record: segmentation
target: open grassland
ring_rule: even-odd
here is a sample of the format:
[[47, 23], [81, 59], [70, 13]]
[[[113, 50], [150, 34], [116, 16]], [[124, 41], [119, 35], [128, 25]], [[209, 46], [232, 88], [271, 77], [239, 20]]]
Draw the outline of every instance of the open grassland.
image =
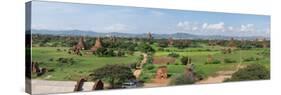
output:
[[[215, 49], [212, 51], [199, 51], [202, 50], [206, 50], [206, 48], [192, 48], [192, 51], [182, 52], [176, 52], [179, 50], [175, 50], [175, 53], [179, 54], [181, 56], [187, 56], [191, 58], [192, 59], [192, 63], [195, 64], [196, 71], [205, 76], [211, 76], [216, 75], [216, 72], [220, 71], [224, 71], [235, 70], [239, 63], [241, 63], [241, 66], [245, 66], [249, 64], [253, 64], [257, 63], [259, 64], [263, 64], [265, 67], [270, 68], [270, 57], [267, 55], [262, 55], [262, 53], [268, 53], [269, 55], [269, 49], [267, 48], [258, 48], [246, 50], [236, 50], [233, 52], [229, 54], [224, 54], [220, 51]], [[181, 57], [178, 58], [176, 58], [176, 62], [173, 64], [168, 65], [167, 64], [169, 73], [173, 75], [183, 73], [185, 68], [185, 65], [181, 65], [180, 59]], [[205, 64], [207, 60], [209, 54], [210, 55], [211, 55], [214, 60], [218, 60], [222, 63], [218, 64]], [[169, 52], [164, 51], [160, 51], [155, 53], [155, 56], [168, 56]], [[225, 62], [225, 59], [228, 59], [234, 61], [234, 62], [229, 63]]]
[[[190, 48], [180, 49], [169, 47], [167, 51], [156, 51], [153, 55], [159, 57], [163, 56], [167, 56], [172, 52], [176, 53], [181, 56], [176, 59], [175, 63], [168, 64], [153, 64], [156, 68], [149, 70], [144, 70], [142, 74], [146, 74], [144, 75], [147, 76], [147, 80], [154, 77], [156, 70], [158, 66], [166, 65], [168, 68], [168, 74], [172, 77], [179, 74], [183, 73], [185, 70], [185, 65], [182, 65], [180, 60], [182, 56], [187, 56], [191, 58], [192, 62], [195, 66], [195, 71], [199, 73], [205, 77], [216, 75], [216, 72], [221, 71], [227, 71], [236, 69], [237, 66], [240, 62], [242, 66], [246, 66], [248, 64], [252, 64], [257, 63], [262, 64], [268, 68], [270, 68], [270, 59], [269, 55], [262, 55], [262, 53], [269, 53], [269, 48], [257, 48], [246, 50], [236, 50], [229, 54], [224, 54], [220, 51], [221, 47], [213, 47], [209, 49], [211, 47], [197, 48]], [[92, 54], [88, 54], [84, 51], [82, 56], [72, 54], [68, 54], [67, 50], [70, 49], [65, 47], [32, 47], [32, 60], [40, 62], [40, 67], [44, 67], [55, 70], [47, 73], [42, 76], [36, 78], [42, 79], [53, 80], [76, 80], [82, 77], [86, 77], [94, 70], [103, 66], [107, 64], [126, 64], [137, 63], [138, 59], [141, 54], [140, 52], [136, 52], [132, 55], [127, 55], [123, 57], [98, 57]], [[222, 63], [218, 64], [205, 64], [209, 55], [211, 55], [213, 59], [219, 60]], [[56, 61], [61, 58], [72, 59], [73, 63], [69, 64]], [[235, 62], [229, 63], [225, 62], [224, 59], [229, 59]]]
[[[103, 66], [107, 64], [128, 64], [136, 62], [138, 58], [140, 55], [140, 53], [135, 53], [134, 55], [130, 56], [128, 55], [124, 57], [98, 57], [91, 54], [86, 54], [82, 56], [72, 54], [68, 54], [66, 50], [65, 52], [64, 49], [68, 50], [70, 48], [60, 47], [33, 47], [32, 50], [32, 60], [40, 63], [39, 66], [42, 67], [46, 67], [47, 69], [51, 69], [55, 70], [53, 72], [49, 72], [38, 78], [40, 78], [52, 80], [76, 80], [80, 78], [78, 77], [83, 77], [87, 76], [94, 70]], [[61, 63], [58, 61], [56, 61], [60, 58], [71, 59], [73, 59], [74, 63]], [[60, 49], [59, 51], [56, 49]]]

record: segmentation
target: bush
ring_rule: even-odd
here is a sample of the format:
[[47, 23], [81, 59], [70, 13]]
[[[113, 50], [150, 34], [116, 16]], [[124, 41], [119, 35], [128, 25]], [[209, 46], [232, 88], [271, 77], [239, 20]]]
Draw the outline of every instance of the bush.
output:
[[146, 53], [152, 52], [153, 53], [156, 51], [149, 45], [145, 43], [143, 43], [138, 46], [139, 51]]
[[135, 69], [137, 65], [137, 63], [132, 63], [130, 65], [129, 63], [129, 67], [132, 69]]
[[112, 49], [100, 48], [96, 50], [98, 51], [95, 52], [95, 55], [105, 57], [103, 56], [113, 57], [111, 56], [116, 56], [116, 55]]
[[159, 47], [158, 50], [159, 51], [164, 51], [164, 48]]
[[187, 75], [181, 74], [177, 76], [176, 76], [170, 81], [170, 85], [179, 85], [188, 84], [192, 84], [196, 82], [191, 78], [186, 76]]
[[147, 60], [146, 64], [153, 64], [153, 54], [151, 53], [147, 53]]
[[120, 50], [118, 50], [116, 54], [118, 57], [125, 56], [125, 52]]
[[167, 55], [170, 57], [178, 58], [180, 55], [174, 52], [170, 53]]
[[244, 58], [243, 60], [244, 62], [255, 61], [259, 60], [259, 58], [251, 57], [247, 58]]
[[205, 62], [205, 64], [220, 64], [222, 62], [220, 60], [216, 59], [210, 62]]
[[181, 59], [181, 63], [184, 65], [188, 64], [189, 57], [185, 56], [184, 55]]
[[71, 64], [75, 63], [75, 60], [72, 58], [58, 58], [56, 61], [60, 63], [67, 64]]
[[195, 69], [195, 77], [199, 80], [203, 80], [206, 76], [204, 71], [200, 69]]
[[230, 59], [229, 58], [225, 58], [224, 61], [224, 63], [236, 63], [238, 61]]
[[51, 58], [50, 57], [49, 61], [53, 61], [55, 59]]
[[152, 70], [156, 67], [152, 64], [145, 64], [144, 67], [144, 69], [151, 70]]
[[145, 82], [149, 82], [152, 77], [153, 76], [151, 76], [147, 73], [148, 74], [141, 73], [140, 77], [140, 81], [141, 80]]
[[243, 68], [234, 73], [230, 79], [224, 80], [227, 81], [241, 81], [250, 80], [254, 80], [269, 79], [270, 77], [270, 72], [267, 68], [260, 64], [252, 64], [250, 65], [245, 68]]

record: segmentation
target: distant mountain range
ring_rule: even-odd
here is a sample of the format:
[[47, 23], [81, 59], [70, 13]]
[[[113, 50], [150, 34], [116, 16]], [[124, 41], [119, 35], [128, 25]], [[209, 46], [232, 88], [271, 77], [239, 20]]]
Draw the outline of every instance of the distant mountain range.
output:
[[[41, 30], [33, 29], [32, 32], [32, 34], [46, 34], [51, 35], [68, 36], [83, 36], [100, 37], [106, 37], [113, 36], [118, 37], [135, 38], [143, 38], [147, 37], [147, 34], [145, 33], [138, 34], [130, 33], [123, 33], [115, 32], [105, 33], [101, 33], [93, 31], [89, 31], [75, 30]], [[250, 40], [254, 40], [258, 38], [260, 39], [262, 39], [266, 37], [254, 36], [239, 37], [237, 36], [228, 36], [214, 35], [206, 36], [202, 35], [198, 35], [186, 33], [182, 33], [164, 34], [155, 34], [155, 33], [151, 35], [156, 39], [167, 39], [171, 37], [174, 39], [221, 39], [221, 40], [223, 39], [227, 40], [231, 38], [238, 39]], [[268, 39], [268, 40], [271, 38], [265, 38]]]

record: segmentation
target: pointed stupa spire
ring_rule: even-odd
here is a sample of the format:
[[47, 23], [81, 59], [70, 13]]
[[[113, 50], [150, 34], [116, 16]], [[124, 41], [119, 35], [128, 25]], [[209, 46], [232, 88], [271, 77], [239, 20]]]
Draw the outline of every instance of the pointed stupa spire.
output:
[[97, 37], [96, 42], [95, 40], [95, 44], [91, 49], [91, 51], [95, 52], [97, 49], [102, 48], [102, 45], [100, 37]]
[[77, 43], [76, 48], [81, 49], [81, 50], [85, 49], [84, 37], [80, 37], [79, 40], [78, 45]]
[[148, 40], [152, 40], [153, 38], [151, 33], [149, 31], [147, 35], [148, 36]]

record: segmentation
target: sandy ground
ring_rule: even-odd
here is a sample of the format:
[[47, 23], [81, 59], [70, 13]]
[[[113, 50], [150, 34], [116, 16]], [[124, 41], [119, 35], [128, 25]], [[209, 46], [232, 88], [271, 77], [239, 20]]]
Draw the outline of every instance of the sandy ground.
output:
[[206, 80], [201, 80], [203, 81], [196, 82], [196, 84], [203, 84], [216, 83], [222, 83], [225, 79], [230, 78], [231, 78], [231, 75], [217, 75], [219, 76], [212, 77], [212, 76], [207, 78]]
[[[58, 93], [73, 92], [76, 82], [77, 81], [57, 81], [41, 80], [37, 80], [33, 79], [31, 83], [32, 83], [32, 94], [41, 94], [54, 93]], [[83, 86], [84, 91], [91, 91], [92, 88], [94, 84], [94, 82], [85, 82]]]
[[[32, 83], [32, 94], [43, 94], [60, 93], [66, 93], [73, 92], [76, 82], [77, 81], [55, 81], [45, 80], [41, 80], [33, 79], [31, 83]], [[160, 87], [167, 86], [167, 84], [165, 83], [145, 83], [143, 87], [145, 88], [156, 87]], [[83, 91], [93, 91], [91, 90], [94, 84], [94, 82], [85, 82], [83, 86]], [[169, 80], [165, 80], [165, 82], [167, 81]], [[106, 86], [108, 85], [107, 83]]]

